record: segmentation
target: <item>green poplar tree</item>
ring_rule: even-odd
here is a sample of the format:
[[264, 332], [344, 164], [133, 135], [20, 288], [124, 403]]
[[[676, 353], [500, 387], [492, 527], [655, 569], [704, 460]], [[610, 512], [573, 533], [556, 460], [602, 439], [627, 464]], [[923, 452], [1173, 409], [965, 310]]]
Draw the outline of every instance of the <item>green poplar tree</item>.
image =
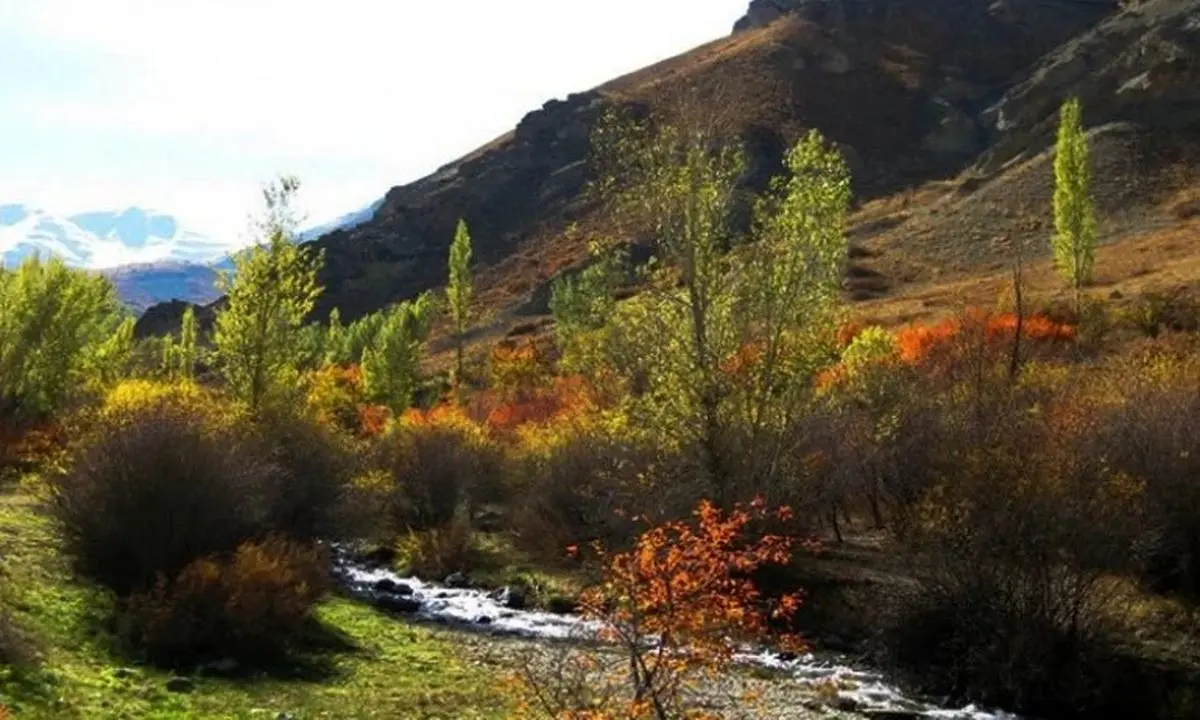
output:
[[69, 268], [60, 260], [31, 257], [12, 270], [0, 267], [0, 422], [37, 420], [53, 413], [78, 392], [110, 381], [127, 359], [132, 332], [132, 319], [124, 317], [113, 285], [100, 275]]
[[473, 291], [470, 270], [470, 264], [472, 253], [471, 240], [467, 223], [460, 219], [449, 251], [449, 264], [448, 303], [453, 326], [455, 349], [454, 385], [458, 388], [464, 375], [465, 355], [465, 336], [470, 326], [470, 304]]
[[1097, 224], [1091, 192], [1091, 173], [1087, 135], [1083, 127], [1081, 103], [1077, 98], [1071, 98], [1061, 106], [1055, 162], [1055, 189], [1053, 199], [1055, 230], [1052, 245], [1056, 269], [1073, 288], [1078, 306], [1082, 288], [1093, 280], [1094, 274], [1094, 258], [1097, 239]]
[[[627, 235], [641, 235], [653, 241], [655, 260], [645, 266], [646, 291], [613, 307], [598, 305], [608, 315], [604, 352], [617, 377], [637, 378], [634, 396], [640, 423], [681, 447], [696, 447], [718, 503], [732, 500], [734, 476], [764, 484], [775, 479], [787, 425], [801, 412], [809, 377], [819, 366], [836, 318], [847, 251], [843, 222], [850, 203], [850, 176], [840, 155], [815, 131], [801, 140], [785, 157], [786, 173], [773, 181], [768, 192], [754, 207], [753, 237], [740, 237], [733, 219], [739, 204], [739, 185], [746, 167], [742, 146], [702, 127], [679, 127], [610, 115], [600, 124], [593, 139], [598, 188], [611, 203]], [[728, 443], [732, 437], [745, 444], [734, 462]]]
[[164, 339], [163, 362], [163, 370], [165, 375], [172, 380], [178, 379], [193, 380], [195, 376], [195, 368], [198, 356], [197, 343], [197, 329], [194, 308], [189, 306], [182, 315], [179, 341], [175, 342], [174, 338], [169, 336]]
[[420, 363], [428, 334], [433, 307], [433, 298], [427, 293], [413, 301], [400, 303], [386, 312], [382, 324], [362, 352], [361, 361], [364, 392], [373, 400], [387, 405], [395, 416], [410, 407], [419, 381]]
[[333, 308], [329, 316], [324, 347], [324, 363], [329, 364], [341, 364], [345, 362], [346, 330], [341, 321], [339, 308]]

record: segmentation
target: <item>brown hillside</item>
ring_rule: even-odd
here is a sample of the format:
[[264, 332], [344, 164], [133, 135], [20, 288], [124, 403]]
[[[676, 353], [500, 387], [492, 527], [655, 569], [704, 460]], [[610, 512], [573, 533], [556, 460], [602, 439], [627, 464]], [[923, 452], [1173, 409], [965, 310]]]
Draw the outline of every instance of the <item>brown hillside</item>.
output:
[[[334, 233], [318, 241], [328, 255], [326, 309], [337, 305], [348, 318], [442, 283], [445, 253], [457, 218], [464, 216], [473, 227], [481, 273], [481, 300], [497, 313], [538, 312], [548, 279], [582, 256], [582, 240], [564, 241], [563, 230], [571, 223], [602, 224], [603, 209], [585, 207], [579, 198], [586, 182], [589, 128], [608, 103], [641, 102], [668, 116], [681, 112], [711, 115], [726, 131], [747, 141], [764, 179], [784, 147], [808, 127], [818, 127], [847, 148], [862, 197], [871, 197], [959, 171], [984, 148], [985, 132], [973, 118], [1021, 78], [1020, 73], [1047, 52], [1096, 23], [1109, 8], [1095, 3], [1047, 3], [1040, 0], [1013, 0], [1023, 13], [1016, 18], [990, 10], [986, 0], [843, 0], [839, 3], [801, 3], [797, 12], [763, 27], [750, 29], [530, 113], [513, 132], [413, 185], [393, 189], [374, 220], [352, 231]], [[813, 11], [816, 6], [844, 7], [839, 13]]]
[[392, 188], [374, 219], [350, 231], [333, 232], [316, 242], [327, 251], [326, 293], [318, 314], [338, 306], [347, 319], [444, 284], [446, 252], [458, 217], [470, 222], [475, 240], [480, 309], [489, 320], [478, 336], [495, 338], [518, 326], [528, 329], [543, 313], [551, 279], [583, 258], [586, 232], [606, 229], [604, 209], [585, 202], [590, 127], [609, 105], [637, 103], [665, 116], [704, 120], [746, 143], [752, 158], [751, 185], [768, 178], [786, 145], [813, 126], [841, 144], [854, 171], [859, 207], [852, 221], [853, 262], [848, 280], [849, 295], [871, 307], [1004, 270], [1014, 238], [1025, 242], [1034, 261], [1049, 237], [1050, 148], [1058, 104], [1067, 94], [1080, 94], [1093, 132], [1097, 199], [1108, 243], [1173, 227], [1163, 199], [1196, 182], [1196, 122], [1200, 114], [1200, 0], [1146, 0], [1137, 11], [1119, 11], [1114, 0], [755, 0], [734, 34], [532, 112], [512, 132], [410, 185]]

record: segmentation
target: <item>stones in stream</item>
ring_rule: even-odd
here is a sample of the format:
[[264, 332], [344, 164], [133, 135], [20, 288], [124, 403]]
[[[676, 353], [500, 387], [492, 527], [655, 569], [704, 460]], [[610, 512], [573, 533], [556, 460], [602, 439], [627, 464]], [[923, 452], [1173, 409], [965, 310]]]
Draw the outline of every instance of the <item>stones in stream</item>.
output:
[[406, 597], [412, 596], [415, 592], [411, 586], [404, 583], [400, 583], [388, 578], [384, 578], [375, 582], [373, 587], [376, 592]]
[[[594, 639], [597, 625], [577, 615], [574, 601], [564, 597], [551, 598], [545, 611], [523, 607], [529, 600], [513, 587], [492, 591], [468, 587], [453, 588], [412, 577], [399, 576], [388, 567], [373, 567], [347, 560], [343, 555], [334, 573], [352, 594], [398, 616], [497, 636], [506, 635], [549, 640]], [[909, 696], [878, 673], [847, 665], [839, 658], [749, 649], [734, 656], [737, 663], [782, 674], [805, 687], [835, 688], [836, 697], [817, 697], [823, 712], [839, 711], [874, 720], [914, 720], [937, 717], [946, 720], [1017, 720], [1016, 716], [969, 707], [952, 710]], [[448, 578], [456, 584], [470, 582], [464, 575]], [[802, 695], [795, 700], [800, 704], [811, 699]]]
[[527, 600], [525, 594], [518, 588], [507, 586], [489, 593], [488, 597], [508, 609], [513, 610], [524, 610], [527, 606]]
[[410, 614], [418, 612], [422, 606], [421, 602], [415, 598], [389, 594], [379, 594], [373, 598], [374, 605], [384, 611], [403, 614]]

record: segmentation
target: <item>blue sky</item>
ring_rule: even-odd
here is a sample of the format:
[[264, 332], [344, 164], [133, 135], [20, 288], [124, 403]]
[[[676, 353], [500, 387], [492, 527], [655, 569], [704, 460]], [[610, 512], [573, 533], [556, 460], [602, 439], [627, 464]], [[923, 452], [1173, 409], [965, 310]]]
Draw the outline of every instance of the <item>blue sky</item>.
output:
[[28, 203], [59, 214], [138, 205], [178, 214], [193, 229], [216, 235], [242, 233], [262, 182], [283, 171], [302, 179], [301, 207], [313, 223], [362, 207], [394, 185], [414, 180], [512, 128], [522, 115], [544, 103], [724, 35], [749, 2], [741, 0], [317, 0], [0, 0], [0, 203]]

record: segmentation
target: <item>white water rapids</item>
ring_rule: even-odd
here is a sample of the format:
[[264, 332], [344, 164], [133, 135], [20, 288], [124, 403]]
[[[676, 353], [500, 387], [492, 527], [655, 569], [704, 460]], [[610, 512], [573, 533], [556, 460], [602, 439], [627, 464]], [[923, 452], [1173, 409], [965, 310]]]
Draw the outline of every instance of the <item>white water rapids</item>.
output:
[[[417, 619], [445, 624], [477, 632], [551, 640], [594, 637], [599, 625], [575, 616], [511, 608], [503, 593], [429, 583], [414, 577], [404, 577], [386, 568], [368, 567], [340, 559], [334, 568], [339, 579], [351, 594], [385, 608], [406, 613]], [[824, 684], [837, 689], [837, 697], [859, 711], [904, 713], [909, 716], [942, 720], [1020, 720], [1016, 715], [969, 706], [958, 709], [949, 709], [908, 696], [876, 672], [849, 667], [832, 659], [810, 654], [787, 659], [772, 651], [738, 654], [738, 662], [784, 673], [813, 686]]]

